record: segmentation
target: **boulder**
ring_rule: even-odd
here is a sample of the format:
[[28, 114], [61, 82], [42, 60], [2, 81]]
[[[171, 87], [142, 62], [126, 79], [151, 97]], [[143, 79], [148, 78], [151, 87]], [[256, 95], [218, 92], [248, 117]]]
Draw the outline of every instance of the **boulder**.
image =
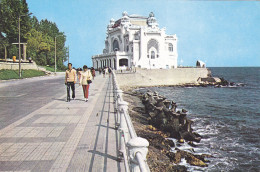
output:
[[171, 104], [171, 101], [167, 100], [164, 100], [163, 102], [165, 106], [165, 107], [169, 109]]
[[187, 172], [187, 168], [185, 166], [179, 165], [170, 165], [166, 168], [166, 172]]
[[171, 147], [175, 147], [175, 143], [171, 140], [166, 139], [165, 142]]
[[188, 163], [191, 165], [196, 166], [203, 167], [207, 167], [208, 165], [206, 163], [192, 155], [193, 154], [188, 154], [190, 155], [186, 155], [185, 158], [185, 159], [187, 162]]
[[182, 113], [187, 113], [188, 111], [184, 109], [182, 109]]
[[197, 147], [198, 146], [194, 144], [193, 141], [189, 141], [188, 144], [193, 147]]
[[193, 133], [186, 131], [182, 132], [181, 133], [181, 137], [188, 141], [194, 141], [198, 143], [200, 142], [201, 138], [202, 137], [196, 137]]

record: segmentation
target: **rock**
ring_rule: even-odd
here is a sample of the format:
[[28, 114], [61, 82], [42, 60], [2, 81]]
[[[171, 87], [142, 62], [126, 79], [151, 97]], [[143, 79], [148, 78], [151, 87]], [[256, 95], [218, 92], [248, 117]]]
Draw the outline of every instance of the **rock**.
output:
[[188, 111], [184, 109], [182, 109], [183, 114], [184, 113], [187, 113]]
[[191, 165], [202, 167], [207, 167], [208, 165], [201, 160], [197, 158], [191, 154], [188, 155], [188, 153], [185, 157], [185, 159], [187, 162], [188, 163]]
[[196, 145], [191, 141], [189, 141], [188, 144], [193, 147], [197, 147], [197, 145]]
[[170, 165], [166, 168], [166, 172], [187, 172], [187, 168], [185, 166], [179, 165]]
[[161, 107], [165, 106], [163, 102], [163, 99], [157, 99], [157, 103], [154, 105], [157, 107]]
[[151, 125], [148, 125], [147, 128], [148, 129], [152, 131], [157, 131], [157, 129]]
[[156, 117], [158, 115], [154, 112], [148, 112], [148, 115], [152, 118]]
[[149, 97], [148, 99], [149, 103], [154, 105], [158, 102], [152, 97]]
[[171, 104], [171, 101], [167, 100], [164, 100], [163, 102], [166, 108], [169, 109]]
[[179, 139], [178, 142], [180, 143], [184, 143], [184, 139]]
[[154, 111], [155, 107], [152, 103], [150, 103], [146, 105], [146, 111], [149, 112], [150, 112]]
[[197, 155], [193, 155], [193, 154], [189, 152], [183, 151], [180, 150], [181, 156], [184, 157], [188, 164], [189, 163], [191, 165], [203, 167], [207, 167], [208, 165], [200, 159], [195, 156]]
[[171, 140], [166, 139], [165, 142], [171, 147], [175, 147], [175, 145], [173, 141]]
[[193, 121], [186, 118], [185, 119], [185, 123], [183, 127], [183, 130], [188, 132], [192, 132], [191, 123], [192, 125]]
[[[202, 136], [196, 132], [193, 132], [193, 134], [197, 137], [203, 138], [202, 137]], [[193, 122], [192, 121], [192, 123], [193, 123]]]
[[201, 139], [201, 137], [196, 137], [193, 133], [185, 131], [183, 132], [181, 132], [181, 137], [188, 141], [194, 141], [199, 143]]

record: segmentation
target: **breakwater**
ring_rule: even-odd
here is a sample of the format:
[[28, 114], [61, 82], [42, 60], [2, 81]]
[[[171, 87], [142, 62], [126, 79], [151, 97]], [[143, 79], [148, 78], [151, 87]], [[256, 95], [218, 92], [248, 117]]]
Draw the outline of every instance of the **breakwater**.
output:
[[199, 82], [199, 78], [206, 78], [211, 75], [211, 71], [206, 68], [178, 68], [176, 69], [151, 69], [153, 70], [145, 69], [137, 69], [135, 73], [118, 73], [116, 74], [117, 78], [120, 88], [137, 87], [163, 86], [181, 85], [188, 84], [195, 84]]
[[[167, 100], [167, 99], [156, 92], [147, 91], [147, 89], [137, 89], [133, 91], [129, 90], [125, 91], [124, 98], [130, 103], [129, 112], [138, 136], [145, 138], [149, 141], [148, 163], [152, 171], [161, 171], [159, 170], [170, 171], [178, 170], [181, 171], [187, 171], [187, 167], [181, 162], [185, 161], [192, 166], [204, 167], [208, 166], [208, 158], [212, 158], [212, 156], [208, 154], [196, 154], [192, 148], [192, 147], [196, 147], [196, 142], [200, 142], [201, 136], [197, 133], [193, 131], [192, 126], [193, 121], [187, 117], [187, 111], [183, 109], [179, 111], [175, 102]], [[189, 144], [190, 148], [185, 151], [185, 144]], [[146, 91], [139, 91], [144, 90]]]

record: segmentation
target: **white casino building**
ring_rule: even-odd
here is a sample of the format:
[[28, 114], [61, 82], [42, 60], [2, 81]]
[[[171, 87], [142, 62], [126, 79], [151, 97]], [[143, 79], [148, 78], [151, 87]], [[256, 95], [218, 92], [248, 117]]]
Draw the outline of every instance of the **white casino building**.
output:
[[135, 15], [129, 15], [125, 12], [123, 12], [122, 16], [123, 17], [117, 20], [111, 19], [110, 23], [107, 27], [107, 36], [105, 42], [105, 47], [103, 51], [103, 54], [92, 56], [93, 67], [96, 69], [106, 67], [112, 67], [113, 69], [130, 68], [136, 67], [143, 68], [152, 69], [165, 68], [163, 69], [177, 68], [177, 59], [178, 55], [177, 50], [177, 35], [167, 35], [165, 32], [165, 28], [160, 29], [156, 20], [153, 13], [151, 12], [148, 17], [146, 17]]

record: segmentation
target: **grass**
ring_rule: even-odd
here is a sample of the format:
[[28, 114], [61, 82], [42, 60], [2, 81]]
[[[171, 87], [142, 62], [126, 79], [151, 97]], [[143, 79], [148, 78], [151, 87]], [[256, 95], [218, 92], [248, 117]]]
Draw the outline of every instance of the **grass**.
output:
[[[43, 67], [47, 70], [53, 72], [55, 72], [54, 66], [41, 66]], [[64, 72], [66, 70], [61, 70], [57, 68], [56, 71], [57, 72]]]
[[[17, 70], [7, 70], [3, 69], [5, 70], [0, 70], [0, 80], [18, 79], [19, 79], [19, 71]], [[29, 78], [39, 76], [44, 76], [45, 74], [45, 72], [36, 70], [28, 69], [30, 70], [22, 70], [22, 78]]]

